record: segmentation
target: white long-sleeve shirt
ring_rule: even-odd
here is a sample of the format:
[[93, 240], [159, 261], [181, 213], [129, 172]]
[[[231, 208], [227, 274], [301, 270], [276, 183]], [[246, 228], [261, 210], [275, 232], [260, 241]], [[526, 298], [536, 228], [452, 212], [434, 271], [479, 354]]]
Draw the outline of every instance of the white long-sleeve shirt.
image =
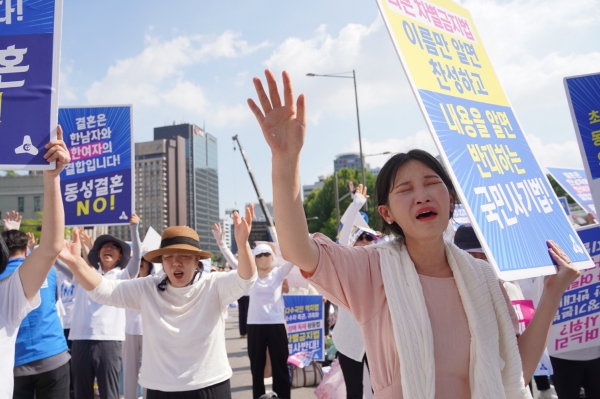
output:
[[141, 312], [144, 337], [142, 356], [144, 360], [141, 370], [140, 384], [146, 388], [169, 392], [196, 390], [225, 381], [233, 375], [228, 361], [225, 340], [225, 320], [224, 316], [227, 306], [250, 289], [256, 280], [256, 274], [249, 280], [242, 279], [236, 271], [222, 273], [213, 273], [205, 275], [196, 283], [182, 288], [175, 288], [167, 283], [165, 291], [158, 290], [157, 285], [163, 280], [164, 276], [151, 276], [124, 281], [103, 279], [100, 285], [88, 293], [94, 300], [105, 305], [135, 310]]
[[290, 272], [294, 266], [291, 262], [285, 262], [282, 266], [273, 268], [267, 277], [263, 278], [257, 278], [256, 284], [250, 289], [249, 294], [250, 298], [247, 323], [250, 324], [283, 324], [285, 321], [285, 309], [282, 292], [282, 285], [283, 281]]

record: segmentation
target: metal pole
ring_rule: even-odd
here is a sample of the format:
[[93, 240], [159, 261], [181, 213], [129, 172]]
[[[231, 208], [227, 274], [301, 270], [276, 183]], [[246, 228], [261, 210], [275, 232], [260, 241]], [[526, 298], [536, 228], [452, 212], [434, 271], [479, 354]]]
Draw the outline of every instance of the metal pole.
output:
[[[355, 95], [356, 108], [357, 118], [358, 131], [359, 143], [359, 150], [361, 174], [363, 187], [366, 187], [366, 183], [364, 165], [364, 160], [362, 146], [362, 142], [360, 125], [359, 110], [357, 92], [357, 87], [355, 74], [355, 70], [352, 70], [353, 76]], [[365, 209], [368, 213], [368, 200], [365, 204]]]
[[267, 221], [269, 225], [274, 242], [278, 242], [274, 224], [273, 220], [263, 199], [261, 195], [257, 184], [254, 177], [253, 173], [237, 135], [231, 138], [236, 141], [240, 150], [243, 159], [246, 166], [252, 183], [256, 192], [258, 199], [259, 203]]
[[338, 181], [338, 177], [337, 172], [334, 172], [334, 183], [335, 199], [336, 219], [336, 225], [337, 231], [339, 231], [340, 223], [340, 210], [339, 205], [340, 199], [339, 201]]

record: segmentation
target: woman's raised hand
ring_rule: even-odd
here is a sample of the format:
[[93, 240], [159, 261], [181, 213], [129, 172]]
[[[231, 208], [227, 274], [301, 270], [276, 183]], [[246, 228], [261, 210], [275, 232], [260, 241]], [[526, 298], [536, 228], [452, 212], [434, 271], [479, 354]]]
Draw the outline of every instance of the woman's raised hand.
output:
[[233, 213], [234, 230], [234, 234], [235, 238], [238, 248], [246, 244], [248, 240], [251, 230], [252, 225], [252, 221], [254, 218], [254, 207], [251, 203], [246, 209], [245, 217], [241, 217], [237, 211]]
[[284, 103], [282, 104], [274, 74], [268, 68], [265, 72], [269, 95], [267, 95], [260, 79], [256, 76], [253, 81], [261, 107], [257, 106], [253, 99], [248, 99], [248, 103], [262, 130], [264, 137], [271, 149], [273, 156], [297, 156], [300, 152], [304, 142], [306, 125], [305, 104], [305, 98], [303, 94], [298, 97], [295, 104], [290, 77], [286, 70], [282, 74], [284, 88], [283, 93]]
[[557, 273], [554, 275], [548, 276], [545, 285], [546, 289], [555, 290], [557, 294], [562, 295], [573, 281], [581, 274], [575, 267], [569, 258], [559, 245], [553, 241], [549, 240], [547, 244], [551, 256], [557, 266]]
[[223, 237], [224, 233], [219, 222], [213, 224], [211, 231], [216, 241], [217, 245], [221, 246], [223, 243]]

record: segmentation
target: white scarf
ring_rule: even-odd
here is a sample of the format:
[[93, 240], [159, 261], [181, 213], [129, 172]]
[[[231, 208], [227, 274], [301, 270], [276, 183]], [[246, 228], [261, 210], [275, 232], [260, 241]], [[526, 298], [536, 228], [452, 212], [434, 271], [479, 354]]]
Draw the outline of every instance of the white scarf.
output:
[[[446, 256], [454, 277], [467, 318], [471, 336], [470, 353], [470, 379], [471, 397], [478, 399], [511, 399], [532, 398], [529, 389], [525, 386], [522, 374], [522, 366], [514, 329], [496, 274], [488, 263], [474, 258], [454, 245], [446, 242]], [[394, 241], [376, 246], [379, 252], [384, 285], [392, 320], [395, 340], [399, 355], [403, 397], [407, 399], [435, 399], [435, 367], [433, 334], [418, 274], [405, 246]]]

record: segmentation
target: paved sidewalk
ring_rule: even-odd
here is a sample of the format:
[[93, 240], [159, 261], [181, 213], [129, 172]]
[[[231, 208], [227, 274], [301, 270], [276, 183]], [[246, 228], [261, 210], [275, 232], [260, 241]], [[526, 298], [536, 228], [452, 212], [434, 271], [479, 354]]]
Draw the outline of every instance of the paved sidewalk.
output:
[[[247, 353], [247, 340], [239, 338], [238, 321], [238, 314], [237, 309], [229, 309], [230, 318], [226, 322], [226, 342], [229, 361], [233, 371], [233, 376], [231, 381], [232, 399], [252, 399], [252, 382], [249, 359]], [[310, 387], [306, 388], [292, 388], [292, 399], [315, 399], [314, 391], [316, 387]], [[266, 386], [267, 392], [271, 391], [271, 384]], [[270, 378], [266, 382], [270, 382]]]

